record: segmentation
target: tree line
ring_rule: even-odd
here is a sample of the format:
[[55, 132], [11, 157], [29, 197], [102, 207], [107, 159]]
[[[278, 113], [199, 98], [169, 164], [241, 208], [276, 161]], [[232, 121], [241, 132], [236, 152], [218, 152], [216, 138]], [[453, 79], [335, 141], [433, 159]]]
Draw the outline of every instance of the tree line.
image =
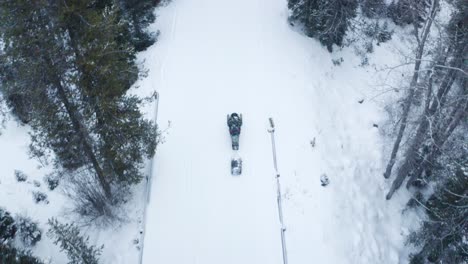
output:
[[[407, 187], [413, 195], [407, 206], [422, 208], [427, 214], [428, 218], [422, 222], [421, 228], [413, 232], [408, 238], [408, 242], [416, 246], [418, 250], [409, 256], [411, 264], [435, 263], [464, 263], [468, 258], [468, 247], [465, 240], [468, 229], [468, 86], [468, 2], [463, 0], [395, 0], [388, 5], [382, 0], [289, 0], [290, 15], [289, 20], [292, 25], [301, 27], [306, 35], [317, 39], [332, 53], [334, 45], [342, 48], [345, 35], [357, 26], [358, 20], [354, 18], [359, 14], [364, 19], [390, 20], [397, 26], [411, 27], [415, 46], [409, 57], [409, 62], [413, 67], [407, 84], [399, 89], [404, 91], [397, 117], [398, 121], [392, 150], [384, 174], [385, 179], [395, 177], [385, 198], [390, 199], [406, 180]], [[451, 11], [449, 21], [443, 24], [439, 20], [442, 1], [446, 8]]]
[[[68, 183], [66, 192], [72, 196], [77, 211], [92, 220], [115, 217], [113, 208], [126, 201], [131, 186], [140, 182], [144, 177], [141, 171], [144, 161], [154, 155], [158, 139], [158, 131], [155, 123], [145, 118], [140, 110], [140, 105], [152, 101], [155, 97], [142, 98], [131, 94], [129, 90], [137, 80], [145, 75], [145, 71], [136, 61], [136, 53], [144, 50], [156, 42], [157, 35], [148, 31], [147, 26], [155, 20], [154, 10], [160, 0], [70, 0], [64, 1], [42, 0], [37, 1], [17, 0], [1, 0], [0, 5], [0, 96], [6, 103], [10, 112], [20, 122], [29, 126], [31, 139], [30, 155], [45, 163], [52, 163], [56, 172]], [[2, 251], [7, 249], [5, 244]]]

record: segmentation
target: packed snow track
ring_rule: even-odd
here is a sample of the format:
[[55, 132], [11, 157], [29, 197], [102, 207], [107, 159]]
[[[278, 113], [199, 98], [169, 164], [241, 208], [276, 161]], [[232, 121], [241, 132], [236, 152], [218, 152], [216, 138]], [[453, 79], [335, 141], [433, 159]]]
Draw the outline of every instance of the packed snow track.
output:
[[[378, 246], [389, 236], [374, 229], [380, 217], [386, 216], [383, 198], [380, 211], [368, 210], [369, 197], [375, 197], [382, 180], [364, 179], [380, 168], [380, 152], [376, 133], [372, 128], [370, 115], [359, 116], [366, 109], [348, 111], [354, 107], [357, 91], [350, 86], [363, 84], [359, 78], [346, 82], [335, 81], [331, 72], [333, 67], [329, 53], [315, 42], [293, 31], [288, 24], [286, 2], [282, 0], [175, 0], [158, 11], [159, 18], [153, 28], [161, 32], [158, 42], [143, 54], [150, 75], [142, 81], [144, 86], [156, 89], [160, 94], [158, 124], [163, 131], [170, 124], [165, 135], [165, 142], [158, 147], [147, 214], [143, 258], [144, 264], [278, 264], [283, 263], [276, 193], [276, 182], [273, 162], [268, 117], [274, 117], [276, 127], [276, 149], [285, 202], [286, 239], [288, 246], [289, 263], [397, 263], [397, 255], [392, 251], [381, 251]], [[239, 153], [244, 161], [242, 175], [233, 177], [230, 172], [230, 161], [233, 154], [225, 116], [233, 112], [243, 113], [243, 120]], [[320, 186], [320, 175], [325, 172], [334, 174], [328, 189]], [[364, 181], [375, 190], [362, 193], [357, 185]], [[312, 149], [310, 141], [317, 137], [317, 146]], [[353, 199], [360, 205], [350, 205]], [[370, 222], [369, 226], [363, 226], [363, 222]]]

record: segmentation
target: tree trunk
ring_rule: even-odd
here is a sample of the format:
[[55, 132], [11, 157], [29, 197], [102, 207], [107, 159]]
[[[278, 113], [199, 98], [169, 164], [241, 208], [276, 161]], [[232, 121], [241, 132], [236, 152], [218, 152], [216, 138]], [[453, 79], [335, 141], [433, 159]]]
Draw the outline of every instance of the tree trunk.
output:
[[[425, 44], [432, 24], [433, 19], [436, 15], [438, 3], [439, 0], [433, 0], [431, 7], [430, 17], [426, 19], [426, 23], [424, 29], [422, 37], [418, 44], [417, 50], [417, 54], [415, 63], [414, 72], [411, 80], [407, 97], [404, 104], [402, 118], [400, 127], [392, 151], [389, 162], [386, 168], [384, 175], [385, 178], [389, 178], [391, 175], [392, 169], [396, 161], [396, 156], [398, 152], [402, 138], [407, 125], [407, 121], [411, 107], [414, 95], [417, 82], [418, 82], [420, 66]], [[388, 194], [386, 199], [390, 199], [391, 194], [389, 198]]]
[[[443, 128], [444, 131], [438, 135], [435, 136], [434, 143], [433, 151], [428, 154], [422, 162], [421, 167], [423, 170], [432, 165], [442, 152], [442, 148], [444, 144], [448, 139], [454, 130], [467, 115], [468, 107], [468, 100], [463, 100], [463, 101], [456, 105], [456, 111], [452, 112], [453, 116], [451, 116], [451, 122], [447, 126]], [[420, 174], [421, 176], [422, 170], [419, 175], [415, 174], [410, 178], [407, 184], [407, 189], [411, 184], [411, 183], [415, 181]]]
[[95, 170], [98, 180], [105, 193], [106, 197], [111, 197], [111, 192], [109, 183], [106, 181], [104, 173], [93, 150], [92, 144], [88, 140], [89, 136], [83, 124], [81, 123], [81, 119], [78, 112], [69, 100], [65, 89], [58, 78], [54, 78], [54, 83], [55, 87], [60, 98], [63, 103], [72, 123], [74, 129], [77, 134], [81, 139], [83, 145], [83, 149], [86, 155], [91, 162], [94, 170]]
[[[432, 101], [430, 108], [426, 108], [421, 118], [417, 132], [413, 139], [411, 147], [407, 150], [404, 163], [409, 162], [412, 168], [412, 174], [406, 185], [407, 189], [411, 186], [413, 182], [421, 176], [426, 167], [424, 162], [425, 158], [416, 164], [417, 160], [418, 150], [420, 150], [428, 132], [428, 130], [432, 121], [432, 129], [438, 128], [440, 123], [444, 120], [444, 116], [435, 117], [436, 113], [443, 108], [447, 99], [447, 94], [451, 89], [456, 78], [455, 70], [449, 70], [445, 76], [435, 97]], [[410, 171], [402, 171], [404, 165], [398, 172], [397, 177], [405, 177], [410, 174]], [[435, 135], [431, 134], [431, 138]]]
[[[102, 112], [97, 101], [99, 99], [94, 95], [89, 95], [86, 91], [83, 96], [85, 96], [90, 103], [95, 112], [97, 124], [99, 131], [105, 124]], [[67, 25], [66, 29], [69, 35], [70, 40], [70, 44], [77, 59], [77, 61], [84, 61], [84, 57], [80, 51], [76, 42], [77, 36], [76, 32], [71, 28]], [[113, 160], [105, 159], [104, 166], [103, 164], [105, 170], [107, 163], [112, 170], [106, 170], [106, 173], [114, 180], [116, 173], [113, 164]], [[80, 70], [84, 74], [91, 74], [83, 67], [78, 62], [76, 65]], [[110, 144], [108, 139], [105, 133], [99, 133], [105, 143], [106, 144]], [[90, 82], [85, 84], [89, 87], [85, 87], [89, 92], [96, 88]]]

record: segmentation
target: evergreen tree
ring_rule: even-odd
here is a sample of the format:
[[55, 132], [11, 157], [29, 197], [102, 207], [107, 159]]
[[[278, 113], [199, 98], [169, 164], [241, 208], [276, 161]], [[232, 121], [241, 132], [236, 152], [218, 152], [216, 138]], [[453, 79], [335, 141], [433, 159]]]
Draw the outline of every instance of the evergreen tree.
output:
[[412, 24], [420, 28], [424, 22], [430, 5], [430, 0], [395, 0], [388, 6], [388, 14], [395, 24], [402, 26]]
[[77, 0], [65, 8], [62, 22], [69, 32], [71, 45], [77, 58], [76, 66], [81, 73], [78, 82], [83, 91], [83, 99], [90, 105], [93, 121], [90, 130], [99, 136], [101, 140], [96, 145], [103, 163], [103, 168], [106, 174], [111, 175], [112, 181], [129, 184], [139, 182], [142, 177], [140, 170], [144, 157], [151, 157], [155, 151], [157, 133], [154, 124], [142, 118], [139, 107], [144, 101], [140, 98], [125, 94], [137, 79], [140, 71], [135, 64], [135, 51], [128, 40], [126, 42], [117, 40], [125, 30], [125, 25], [118, 23], [118, 13], [116, 9], [107, 8], [103, 10], [104, 14], [100, 17], [98, 9], [89, 9], [85, 1]]
[[303, 30], [307, 36], [317, 38], [331, 53], [333, 44], [340, 46], [342, 46], [344, 37], [347, 29], [350, 24], [350, 20], [356, 16], [357, 0], [288, 0], [288, 6], [291, 11], [291, 14], [289, 19], [292, 23], [296, 22], [303, 26]]
[[379, 18], [385, 15], [386, 11], [386, 6], [384, 0], [362, 0], [361, 4], [361, 8], [363, 13], [366, 17], [373, 18]]
[[[73, 51], [70, 47], [68, 34], [60, 26], [59, 20], [60, 16], [58, 2], [52, 1], [21, 1], [5, 0], [0, 3], [0, 25], [4, 42], [2, 64], [6, 69], [5, 73], [0, 78], [2, 82], [2, 92], [8, 96], [15, 93], [25, 94], [31, 102], [32, 114], [30, 123], [33, 130], [33, 153], [37, 155], [44, 155], [48, 149], [52, 149], [57, 154], [59, 161], [62, 155], [76, 157], [78, 161], [84, 161], [92, 167], [104, 191], [110, 196], [110, 187], [96, 153], [86, 120], [84, 115], [86, 112], [76, 80], [78, 73], [74, 64], [75, 58]], [[64, 167], [69, 166], [65, 162]]]
[[[408, 241], [421, 249], [410, 257], [410, 264], [439, 263], [464, 263], [468, 258], [468, 246], [466, 243], [466, 236], [468, 233], [468, 161], [465, 155], [465, 160], [457, 160], [464, 163], [452, 164], [441, 168], [445, 169], [453, 166], [456, 169], [447, 171], [442, 169], [438, 169], [433, 172], [434, 176], [446, 178], [441, 181], [435, 191], [427, 201], [421, 201], [429, 219], [423, 221], [421, 228], [411, 234]], [[465, 154], [468, 149], [465, 149]]]
[[150, 33], [146, 29], [149, 25], [154, 22], [156, 18], [154, 12], [155, 7], [162, 1], [159, 0], [124, 0], [120, 2], [123, 16], [128, 23], [130, 41], [137, 51], [142, 51], [150, 46], [156, 42], [157, 35]]
[[4, 52], [1, 58], [4, 71], [0, 75], [3, 91], [7, 96], [17, 93], [24, 94], [31, 102], [31, 121], [33, 145], [32, 152], [35, 156], [46, 156], [50, 149], [57, 155], [56, 163], [67, 170], [75, 170], [81, 168], [90, 168], [106, 194], [110, 196], [112, 183], [127, 184], [139, 182], [142, 177], [139, 169], [144, 158], [153, 156], [156, 144], [156, 128], [154, 124], [144, 119], [138, 107], [144, 100], [127, 94], [128, 90], [138, 78], [140, 72], [135, 63], [135, 52], [130, 43], [121, 39], [126, 29], [124, 23], [120, 23], [117, 6], [95, 7], [99, 3], [93, 0], [56, 2], [42, 1], [36, 2], [7, 0], [0, 4], [2, 22], [0, 23], [5, 41]]
[[44, 264], [40, 260], [32, 256], [30, 252], [26, 251], [19, 250], [15, 248], [8, 244], [4, 244], [0, 243], [0, 263], [5, 264]]
[[15, 237], [17, 231], [17, 227], [15, 222], [13, 218], [9, 212], [2, 208], [0, 208], [0, 245], [6, 242], [7, 242]]
[[98, 247], [94, 246], [89, 246], [89, 237], [84, 237], [80, 234], [79, 230], [75, 225], [71, 224], [63, 224], [59, 223], [56, 219], [50, 219], [48, 223], [50, 227], [48, 234], [54, 240], [54, 244], [59, 245], [62, 250], [66, 252], [69, 260], [69, 264], [99, 264], [99, 257], [101, 254], [103, 246]]

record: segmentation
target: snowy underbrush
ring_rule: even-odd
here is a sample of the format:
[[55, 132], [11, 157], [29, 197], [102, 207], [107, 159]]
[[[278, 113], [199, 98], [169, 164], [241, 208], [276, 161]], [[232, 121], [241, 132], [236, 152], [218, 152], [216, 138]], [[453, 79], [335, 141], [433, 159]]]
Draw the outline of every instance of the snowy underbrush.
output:
[[[74, 223], [72, 228], [74, 233], [71, 237], [82, 237], [81, 244], [91, 248], [95, 245], [105, 245], [100, 252], [100, 263], [136, 263], [139, 253], [139, 245], [138, 240], [140, 236], [142, 206], [140, 202], [142, 183], [129, 190], [118, 191], [120, 200], [111, 202], [93, 187], [96, 183], [85, 173], [70, 175], [59, 173], [49, 166], [45, 166], [36, 159], [31, 159], [28, 154], [30, 140], [28, 133], [28, 127], [20, 125], [9, 116], [0, 138], [0, 145], [3, 150], [0, 154], [0, 208], [9, 213], [11, 221], [9, 235], [3, 236], [1, 253], [8, 259], [15, 255], [32, 261], [32, 255], [46, 263], [66, 263], [71, 260], [67, 255], [69, 251], [62, 242], [57, 242], [59, 235], [45, 235], [53, 227], [47, 222], [54, 217], [62, 225]], [[5, 237], [9, 240], [7, 244]]]

